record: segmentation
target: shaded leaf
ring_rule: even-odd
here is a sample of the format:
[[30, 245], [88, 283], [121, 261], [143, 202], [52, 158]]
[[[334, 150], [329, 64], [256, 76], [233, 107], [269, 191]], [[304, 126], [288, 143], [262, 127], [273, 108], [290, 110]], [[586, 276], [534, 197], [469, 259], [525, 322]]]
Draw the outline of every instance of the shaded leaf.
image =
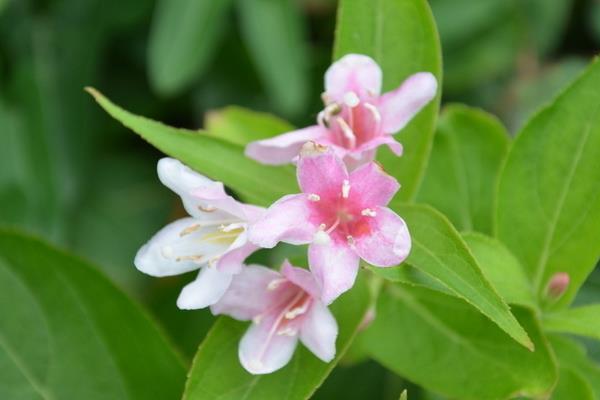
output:
[[580, 307], [572, 308], [544, 314], [543, 322], [546, 329], [551, 331], [574, 334], [589, 337], [600, 341], [600, 304], [594, 304]]

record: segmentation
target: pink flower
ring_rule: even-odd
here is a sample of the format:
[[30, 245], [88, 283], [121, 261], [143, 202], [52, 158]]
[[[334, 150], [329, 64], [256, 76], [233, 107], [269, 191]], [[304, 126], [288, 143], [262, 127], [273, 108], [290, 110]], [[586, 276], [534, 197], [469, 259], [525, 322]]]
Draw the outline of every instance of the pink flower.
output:
[[139, 270], [153, 276], [167, 276], [180, 274], [190, 271], [200, 269], [198, 277], [191, 283], [184, 287], [177, 301], [178, 307], [182, 309], [194, 309], [206, 307], [218, 301], [230, 284], [233, 274], [240, 272], [245, 258], [258, 248], [247, 240], [247, 229], [248, 223], [255, 221], [264, 213], [265, 209], [240, 203], [225, 193], [222, 183], [213, 181], [193, 171], [175, 159], [163, 158], [158, 162], [158, 174], [162, 183], [180, 196], [190, 217], [180, 219], [166, 226], [138, 251], [134, 263]]
[[380, 95], [381, 89], [382, 73], [380, 68], [374, 60], [365, 55], [349, 54], [334, 63], [325, 74], [325, 92], [323, 96], [325, 107], [317, 119], [318, 124], [272, 138], [251, 143], [246, 148], [246, 156], [266, 164], [283, 164], [291, 162], [297, 155], [303, 144], [309, 140], [332, 147], [337, 155], [345, 161], [348, 166], [355, 167], [374, 159], [376, 148], [384, 143], [397, 155], [402, 155], [402, 146], [391, 136], [399, 131], [437, 94], [437, 80], [431, 73], [425, 72], [416, 73], [404, 81], [401, 86], [390, 92]]
[[404, 221], [386, 206], [399, 188], [397, 181], [386, 173], [374, 162], [366, 164], [349, 174], [346, 167], [338, 157], [323, 146], [308, 141], [302, 148], [297, 167], [297, 177], [302, 193], [285, 196], [273, 204], [259, 220], [249, 226], [249, 240], [262, 248], [272, 248], [280, 241], [293, 244], [310, 244], [308, 253], [310, 267], [322, 292], [322, 299], [327, 305], [353, 285], [357, 274], [360, 257], [372, 265], [383, 267], [397, 265], [407, 257], [411, 246], [410, 236]]
[[214, 314], [225, 314], [239, 320], [253, 320], [252, 324], [241, 340], [239, 347], [239, 356], [242, 366], [252, 374], [264, 374], [273, 372], [285, 366], [291, 358], [299, 340], [313, 353], [327, 363], [335, 357], [335, 342], [338, 332], [336, 320], [328, 309], [319, 299], [320, 293], [312, 275], [306, 270], [294, 267], [285, 260], [280, 273], [262, 266], [248, 266], [239, 274], [235, 276], [228, 290], [219, 302], [210, 307]]

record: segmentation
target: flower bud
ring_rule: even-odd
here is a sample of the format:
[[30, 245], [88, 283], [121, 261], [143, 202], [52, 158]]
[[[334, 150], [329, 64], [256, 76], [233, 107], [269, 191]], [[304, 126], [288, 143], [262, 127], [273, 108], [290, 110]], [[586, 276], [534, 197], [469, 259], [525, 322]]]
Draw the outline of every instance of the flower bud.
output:
[[558, 300], [566, 291], [569, 285], [570, 281], [570, 277], [568, 273], [564, 272], [556, 272], [551, 278], [547, 286], [546, 295], [549, 299], [554, 300]]

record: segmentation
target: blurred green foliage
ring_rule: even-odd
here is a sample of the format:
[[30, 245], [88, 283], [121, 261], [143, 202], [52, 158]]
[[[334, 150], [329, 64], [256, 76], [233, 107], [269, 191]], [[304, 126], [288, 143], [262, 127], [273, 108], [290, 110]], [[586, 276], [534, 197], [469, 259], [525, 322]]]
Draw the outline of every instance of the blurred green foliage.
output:
[[[318, 112], [323, 73], [331, 60], [336, 4], [334, 0], [232, 0], [228, 1], [76, 0], [0, 0], [0, 223], [17, 226], [43, 236], [100, 264], [116, 283], [148, 306], [189, 358], [214, 319], [202, 312], [173, 313], [180, 283], [192, 276], [157, 281], [140, 274], [131, 264], [136, 251], [154, 231], [182, 213], [176, 197], [158, 183], [154, 170], [160, 154], [107, 118], [83, 91], [84, 86], [93, 85], [133, 112], [188, 129], [201, 129], [207, 112], [232, 104], [275, 113], [301, 126], [312, 122]], [[513, 133], [542, 105], [578, 74], [600, 47], [600, 0], [430, 0], [442, 41], [444, 86], [442, 102], [459, 101], [498, 115]], [[581, 292], [579, 304], [600, 298], [600, 280], [597, 270]], [[373, 389], [394, 399], [405, 385], [392, 380]], [[359, 365], [336, 371], [320, 392], [326, 399], [329, 383], [365, 368]], [[220, 113], [213, 111], [209, 120], [218, 125]], [[410, 399], [423, 398], [417, 390], [410, 392]], [[592, 348], [591, 355], [600, 356], [600, 350]]]

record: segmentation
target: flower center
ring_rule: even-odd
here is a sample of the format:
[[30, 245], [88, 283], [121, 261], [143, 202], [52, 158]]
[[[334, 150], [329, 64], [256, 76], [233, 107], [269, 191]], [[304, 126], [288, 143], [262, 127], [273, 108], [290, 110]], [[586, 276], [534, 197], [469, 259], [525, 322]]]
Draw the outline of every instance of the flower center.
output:
[[329, 139], [335, 144], [348, 149], [354, 149], [366, 142], [372, 139], [380, 134], [381, 126], [381, 116], [377, 107], [373, 104], [360, 98], [355, 92], [350, 91], [345, 94], [342, 102], [336, 102], [331, 100], [324, 96], [325, 107], [319, 114], [317, 120], [320, 125], [328, 129], [330, 135]]

